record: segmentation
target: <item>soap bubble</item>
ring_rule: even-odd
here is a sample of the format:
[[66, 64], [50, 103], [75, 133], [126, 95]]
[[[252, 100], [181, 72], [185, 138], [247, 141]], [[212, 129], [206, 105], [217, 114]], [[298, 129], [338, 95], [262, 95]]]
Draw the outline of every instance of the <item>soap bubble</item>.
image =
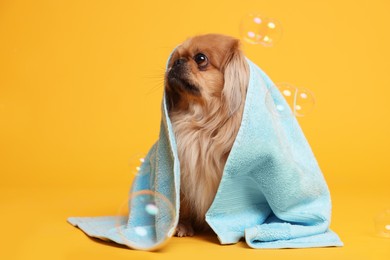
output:
[[375, 222], [375, 226], [376, 234], [379, 236], [387, 238], [390, 238], [390, 209], [388, 209], [382, 212], [378, 215], [376, 217], [374, 220]]
[[[116, 226], [116, 229], [120, 237], [120, 242], [131, 248], [135, 249], [151, 251], [161, 248], [175, 233], [175, 209], [172, 203], [165, 196], [160, 193], [149, 190], [143, 190], [129, 194], [129, 199], [123, 204], [119, 210]], [[127, 218], [131, 215], [130, 219]]]
[[129, 164], [131, 173], [134, 175], [138, 174], [138, 173], [140, 170], [142, 164], [144, 163], [145, 159], [145, 154], [141, 153], [138, 153], [134, 155], [129, 159]]
[[270, 112], [275, 115], [281, 117], [295, 116], [302, 117], [308, 115], [313, 109], [315, 105], [315, 99], [313, 94], [310, 90], [303, 88], [298, 88], [291, 85], [287, 83], [280, 83], [276, 85], [269, 88], [266, 94], [265, 101], [267, 107]]
[[242, 39], [251, 44], [260, 44], [264, 46], [269, 47], [273, 46], [276, 42], [280, 40], [282, 33], [282, 28], [279, 22], [273, 18], [265, 17], [259, 14], [251, 13], [242, 18], [240, 26], [240, 32]]

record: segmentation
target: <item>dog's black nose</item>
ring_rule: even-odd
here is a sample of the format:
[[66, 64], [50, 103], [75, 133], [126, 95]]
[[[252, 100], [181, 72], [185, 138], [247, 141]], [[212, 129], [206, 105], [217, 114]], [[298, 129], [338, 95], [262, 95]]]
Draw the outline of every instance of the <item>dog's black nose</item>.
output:
[[177, 59], [174, 63], [173, 66], [179, 66], [185, 63], [187, 61], [183, 58], [179, 58], [181, 59]]

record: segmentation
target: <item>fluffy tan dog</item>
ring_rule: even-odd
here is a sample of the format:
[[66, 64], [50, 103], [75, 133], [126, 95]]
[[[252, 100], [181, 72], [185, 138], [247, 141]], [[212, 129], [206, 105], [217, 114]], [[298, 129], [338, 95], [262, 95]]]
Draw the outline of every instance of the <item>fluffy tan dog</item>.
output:
[[176, 236], [193, 236], [194, 230], [201, 230], [208, 227], [204, 216], [214, 200], [222, 175], [224, 167], [240, 126], [249, 77], [249, 67], [240, 49], [238, 40], [228, 36], [213, 34], [209, 34], [190, 38], [175, 49], [169, 62], [165, 77], [165, 89], [169, 113], [176, 139], [181, 171], [181, 198], [179, 224], [176, 232]]

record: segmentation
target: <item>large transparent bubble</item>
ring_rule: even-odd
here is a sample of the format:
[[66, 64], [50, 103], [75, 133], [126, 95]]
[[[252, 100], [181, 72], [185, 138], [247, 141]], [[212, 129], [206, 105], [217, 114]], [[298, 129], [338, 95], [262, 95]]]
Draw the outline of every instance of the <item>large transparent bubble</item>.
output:
[[160, 193], [149, 190], [144, 190], [132, 193], [131, 193], [128, 200], [120, 208], [118, 214], [118, 221], [116, 224], [116, 229], [123, 244], [134, 249], [152, 251], [160, 248], [175, 234], [175, 210], [173, 204], [165, 196]]

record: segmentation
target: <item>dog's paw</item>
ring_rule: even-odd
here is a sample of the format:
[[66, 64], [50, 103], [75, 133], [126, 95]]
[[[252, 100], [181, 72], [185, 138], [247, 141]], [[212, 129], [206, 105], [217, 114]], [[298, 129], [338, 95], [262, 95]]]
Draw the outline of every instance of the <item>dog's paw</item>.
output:
[[176, 229], [176, 233], [175, 236], [180, 237], [192, 236], [194, 235], [194, 231], [191, 225], [189, 224], [187, 224], [179, 223]]

